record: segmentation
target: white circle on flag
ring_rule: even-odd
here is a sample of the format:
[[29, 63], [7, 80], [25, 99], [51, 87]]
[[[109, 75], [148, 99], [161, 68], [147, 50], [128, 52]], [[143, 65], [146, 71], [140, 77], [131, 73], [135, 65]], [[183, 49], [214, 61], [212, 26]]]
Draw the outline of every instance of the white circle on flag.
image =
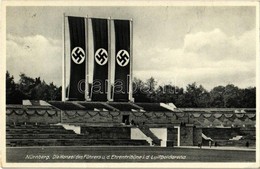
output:
[[129, 63], [130, 59], [129, 53], [125, 50], [120, 50], [117, 54], [116, 59], [118, 64], [123, 67], [125, 66]]
[[95, 61], [100, 65], [105, 65], [108, 61], [108, 53], [105, 49], [101, 48], [99, 48], [95, 53]]
[[75, 47], [72, 51], [71, 53], [71, 57], [74, 63], [79, 64], [83, 63], [85, 59], [85, 54], [84, 50], [80, 47]]

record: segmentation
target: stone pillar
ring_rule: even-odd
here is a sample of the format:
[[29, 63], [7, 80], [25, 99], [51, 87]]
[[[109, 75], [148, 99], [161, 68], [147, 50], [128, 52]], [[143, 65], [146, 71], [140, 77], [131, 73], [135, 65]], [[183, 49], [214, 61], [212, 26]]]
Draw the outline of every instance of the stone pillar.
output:
[[193, 131], [193, 145], [196, 146], [200, 143], [202, 143], [202, 128], [194, 128]]
[[193, 124], [188, 124], [180, 126], [180, 146], [193, 146]]

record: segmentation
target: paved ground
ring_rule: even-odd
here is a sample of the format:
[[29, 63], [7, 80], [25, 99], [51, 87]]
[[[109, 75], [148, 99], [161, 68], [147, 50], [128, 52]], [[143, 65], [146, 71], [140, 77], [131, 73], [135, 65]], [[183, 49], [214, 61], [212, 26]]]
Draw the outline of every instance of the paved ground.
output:
[[217, 148], [202, 147], [202, 149], [195, 147], [172, 148], [156, 147], [19, 147], [13, 147], [7, 148], [7, 153], [6, 157], [8, 162], [25, 162], [29, 163], [38, 162], [255, 162], [255, 151], [249, 148], [248, 150], [244, 148], [238, 149], [231, 149], [216, 147]]
[[[225, 147], [227, 146], [223, 147], [217, 147], [213, 146], [211, 147], [207, 146], [203, 146], [202, 149], [215, 150], [232, 150], [237, 151], [235, 150], [242, 151], [255, 151], [256, 148], [254, 147]], [[180, 148], [186, 148], [190, 149], [191, 148], [196, 149], [200, 149], [199, 147], [195, 146], [183, 146]]]

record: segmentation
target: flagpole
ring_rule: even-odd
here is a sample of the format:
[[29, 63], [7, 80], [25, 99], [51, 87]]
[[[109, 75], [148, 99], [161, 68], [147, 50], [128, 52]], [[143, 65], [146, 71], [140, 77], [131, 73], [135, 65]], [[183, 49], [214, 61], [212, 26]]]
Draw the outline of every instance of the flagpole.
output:
[[111, 69], [111, 17], [109, 17], [108, 20], [108, 82], [107, 93], [108, 91], [107, 95], [107, 99], [108, 101], [112, 101], [111, 92], [111, 72], [112, 74]]
[[[112, 70], [112, 66], [113, 66], [113, 70], [115, 71], [111, 72], [111, 101], [114, 101], [114, 97], [115, 93], [114, 94], [115, 88], [114, 90], [115, 86], [115, 77], [116, 71], [115, 73], [116, 62], [116, 49], [115, 38], [114, 40], [115, 36], [115, 20], [113, 19], [111, 19], [111, 70]], [[115, 58], [114, 62], [112, 65], [112, 57], [114, 58]], [[112, 43], [113, 45], [113, 53], [112, 52]], [[113, 76], [113, 85], [112, 82], [112, 74]], [[112, 34], [113, 31], [113, 36]], [[112, 55], [113, 54], [113, 57]]]
[[65, 40], [65, 13], [63, 13], [62, 24], [62, 35], [63, 33], [62, 37], [63, 49], [62, 64], [62, 76], [63, 74], [62, 81], [62, 101], [66, 101], [66, 53], [65, 49], [66, 51], [65, 45], [66, 47]]
[[86, 60], [85, 69], [86, 73], [85, 80], [85, 100], [88, 101], [90, 100], [89, 93], [89, 82], [88, 75], [89, 77], [88, 67], [89, 63], [88, 65], [89, 61], [89, 43], [88, 38], [89, 40], [88, 21], [88, 14], [86, 18], [85, 16], [85, 30], [86, 34], [85, 36], [85, 40], [86, 44], [85, 42], [86, 48], [85, 46], [86, 50], [86, 58], [85, 62]]
[[134, 102], [133, 93], [133, 19], [131, 19], [130, 22], [130, 75], [129, 90], [129, 101], [130, 101]]

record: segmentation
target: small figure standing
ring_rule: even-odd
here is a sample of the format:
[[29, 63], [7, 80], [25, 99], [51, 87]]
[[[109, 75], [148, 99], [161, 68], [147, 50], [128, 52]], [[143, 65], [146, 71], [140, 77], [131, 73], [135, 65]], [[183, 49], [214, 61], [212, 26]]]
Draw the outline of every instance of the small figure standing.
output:
[[249, 142], [247, 140], [246, 145], [247, 149], [249, 146]]
[[132, 125], [135, 125], [134, 119], [133, 121], [132, 119], [130, 124]]
[[202, 143], [199, 143], [198, 146], [201, 150], [202, 147]]
[[210, 139], [209, 144], [210, 149], [212, 144], [211, 140]]

